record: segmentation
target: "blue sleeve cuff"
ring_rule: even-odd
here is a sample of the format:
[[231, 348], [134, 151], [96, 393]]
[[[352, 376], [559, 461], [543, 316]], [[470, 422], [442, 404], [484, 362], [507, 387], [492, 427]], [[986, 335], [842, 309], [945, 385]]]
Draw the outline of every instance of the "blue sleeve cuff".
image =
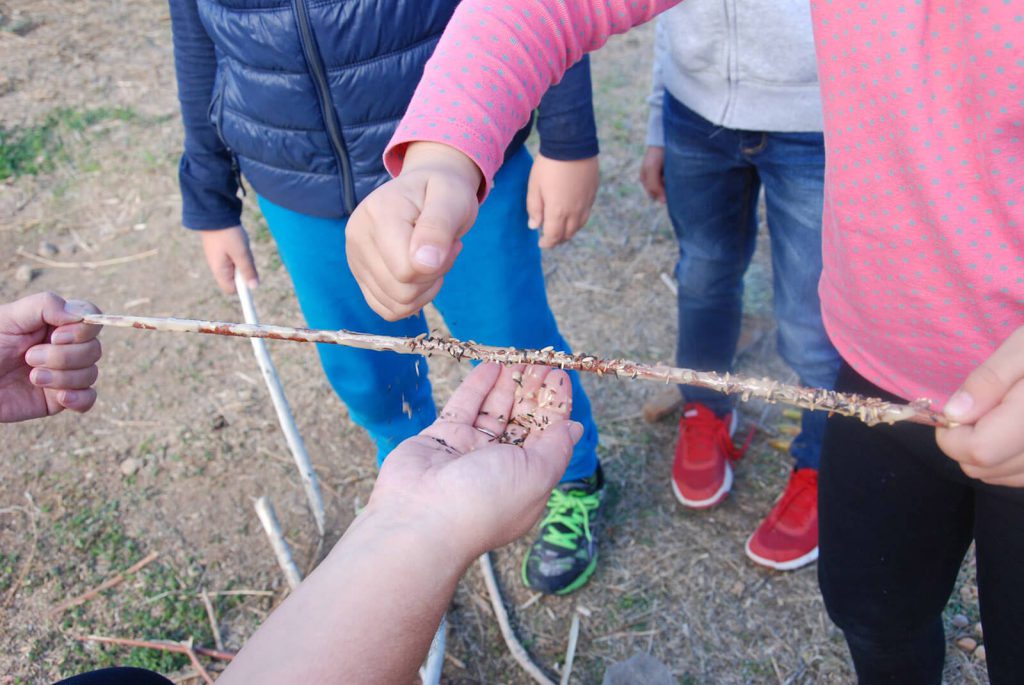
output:
[[582, 60], [567, 71], [561, 82], [552, 87], [545, 95], [538, 108], [537, 127], [540, 139], [540, 153], [546, 157], [561, 161], [570, 161], [589, 158], [598, 155], [599, 149], [593, 104], [589, 57], [585, 56]]

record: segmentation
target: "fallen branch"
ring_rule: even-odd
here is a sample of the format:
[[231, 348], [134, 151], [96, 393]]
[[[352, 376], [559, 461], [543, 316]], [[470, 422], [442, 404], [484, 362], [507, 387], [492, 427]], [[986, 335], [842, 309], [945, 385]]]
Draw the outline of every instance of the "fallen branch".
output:
[[479, 557], [479, 565], [491, 599], [491, 605], [497, 619], [502, 636], [511, 655], [534, 680], [542, 685], [556, 685], [538, 665], [534, 663], [525, 649], [518, 640], [510, 624], [508, 614], [498, 587], [489, 553], [485, 553]]
[[195, 333], [331, 344], [404, 354], [446, 354], [457, 360], [485, 361], [506, 364], [533, 364], [625, 378], [698, 386], [737, 396], [744, 401], [755, 398], [811, 410], [820, 410], [857, 418], [869, 425], [906, 421], [933, 426], [954, 425], [940, 413], [931, 409], [929, 400], [918, 400], [909, 404], [892, 403], [880, 399], [822, 389], [788, 385], [766, 378], [755, 378], [640, 363], [621, 359], [602, 359], [592, 355], [557, 352], [552, 347], [536, 350], [491, 346], [445, 338], [422, 335], [410, 338], [337, 331], [168, 318], [89, 314], [83, 317], [86, 322], [101, 325], [184, 333]]
[[264, 496], [256, 500], [255, 505], [257, 513], [272, 547], [279, 565], [283, 572], [291, 590], [295, 590], [301, 582], [301, 575], [293, 559], [289, 548], [283, 536], [274, 509], [268, 498]]
[[154, 551], [125, 570], [112, 576], [95, 587], [76, 597], [67, 600], [51, 611], [55, 615], [82, 604], [92, 599], [104, 591], [114, 587], [125, 581], [127, 577], [137, 572], [158, 558], [159, 552]]
[[[256, 359], [265, 381], [281, 428], [300, 475], [320, 539], [321, 546], [325, 532], [325, 510], [317, 478], [303, 440], [297, 428], [295, 420], [274, 365], [270, 357], [263, 340], [255, 337], [251, 340]], [[254, 325], [259, 324], [252, 296], [240, 272], [236, 270], [235, 275], [236, 288], [246, 323]]]
[[151, 641], [93, 635], [83, 636], [71, 635], [72, 639], [84, 642], [96, 642], [138, 648], [153, 649], [161, 651], [182, 654], [187, 656], [191, 655], [190, 660], [200, 673], [210, 682], [208, 674], [195, 657], [201, 655], [223, 661], [231, 661], [236, 657], [235, 653], [211, 649], [187, 643], [164, 641]]
[[568, 685], [570, 681], [579, 633], [580, 627], [580, 621], [578, 613], [574, 613], [571, 622], [566, 654], [565, 660], [559, 685]]
[[126, 256], [96, 261], [62, 261], [52, 260], [27, 251], [19, 247], [16, 252], [21, 256], [52, 268], [82, 268], [91, 270], [133, 262], [148, 258], [158, 254], [158, 249], [151, 249], [144, 252]]
[[224, 649], [222, 637], [219, 629], [215, 611], [208, 593], [204, 588], [201, 592], [201, 596], [207, 615], [216, 647], [219, 651]]

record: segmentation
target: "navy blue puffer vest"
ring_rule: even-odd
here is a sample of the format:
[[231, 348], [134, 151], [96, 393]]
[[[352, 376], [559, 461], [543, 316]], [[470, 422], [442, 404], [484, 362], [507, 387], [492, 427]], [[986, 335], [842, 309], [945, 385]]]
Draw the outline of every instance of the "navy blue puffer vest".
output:
[[198, 0], [199, 16], [217, 51], [217, 71], [209, 113], [216, 132], [236, 158], [243, 173], [257, 191], [275, 203], [292, 205], [299, 185], [304, 206], [294, 209], [325, 218], [348, 214], [362, 198], [388, 178], [379, 156], [405, 110], [426, 63], [457, 4], [457, 0]]

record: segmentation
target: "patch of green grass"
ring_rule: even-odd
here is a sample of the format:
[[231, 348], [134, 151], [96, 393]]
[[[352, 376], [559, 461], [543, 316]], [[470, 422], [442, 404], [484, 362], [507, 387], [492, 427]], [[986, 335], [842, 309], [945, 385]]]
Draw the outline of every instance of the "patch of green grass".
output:
[[119, 107], [104, 107], [90, 110], [77, 110], [70, 108], [59, 108], [51, 112], [41, 123], [31, 126], [10, 128], [0, 125], [0, 180], [25, 175], [32, 175], [52, 171], [58, 163], [68, 159], [65, 136], [73, 132], [81, 132], [93, 125], [107, 121], [133, 121], [139, 118], [133, 110]]
[[7, 553], [0, 551], [0, 595], [3, 595], [12, 585], [19, 570], [19, 555], [15, 553]]
[[[198, 644], [213, 645], [213, 637], [197, 585], [189, 578], [203, 575], [197, 565], [191, 562], [187, 573], [180, 573], [169, 559], [160, 558], [116, 587], [65, 613], [59, 631], [52, 632], [33, 646], [33, 653], [42, 659], [47, 655], [60, 654], [56, 666], [63, 675], [116, 665], [131, 666], [167, 673], [183, 668], [189, 662], [186, 656], [156, 650], [81, 643], [67, 640], [66, 635], [100, 634], [149, 640], [185, 641], [191, 638]], [[127, 533], [121, 522], [117, 500], [80, 505], [76, 512], [53, 524], [55, 542], [70, 552], [65, 566], [57, 565], [49, 569], [49, 578], [62, 596], [73, 597], [138, 561], [149, 550]], [[238, 604], [237, 597], [216, 596], [211, 598], [217, 615], [222, 616]]]

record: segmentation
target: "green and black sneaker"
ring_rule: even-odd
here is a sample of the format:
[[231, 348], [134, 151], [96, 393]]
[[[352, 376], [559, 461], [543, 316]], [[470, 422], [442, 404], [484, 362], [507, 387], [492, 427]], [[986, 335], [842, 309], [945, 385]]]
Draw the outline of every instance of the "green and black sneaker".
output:
[[597, 546], [591, 530], [604, 495], [604, 478], [600, 464], [594, 474], [586, 479], [562, 483], [553, 491], [547, 505], [547, 514], [540, 524], [540, 535], [531, 547], [522, 565], [523, 582], [530, 588], [548, 594], [569, 594], [585, 584], [596, 568], [597, 560]]

